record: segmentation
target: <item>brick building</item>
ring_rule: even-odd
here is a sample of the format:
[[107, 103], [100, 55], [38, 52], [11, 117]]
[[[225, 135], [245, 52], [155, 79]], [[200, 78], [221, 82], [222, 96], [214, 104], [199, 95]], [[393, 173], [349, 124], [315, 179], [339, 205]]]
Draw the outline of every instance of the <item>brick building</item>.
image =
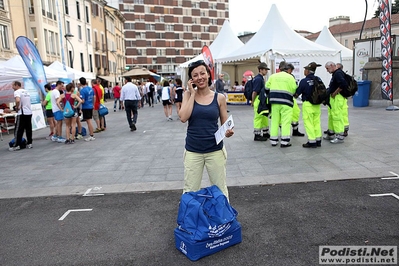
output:
[[131, 67], [137, 65], [156, 70], [157, 73], [165, 75], [174, 74], [176, 66], [188, 60], [201, 53], [201, 49], [203, 45], [209, 45], [215, 39], [223, 24], [225, 19], [229, 17], [229, 7], [228, 0], [126, 0], [121, 0], [119, 8], [126, 19], [124, 26], [125, 31], [126, 61], [126, 66]]

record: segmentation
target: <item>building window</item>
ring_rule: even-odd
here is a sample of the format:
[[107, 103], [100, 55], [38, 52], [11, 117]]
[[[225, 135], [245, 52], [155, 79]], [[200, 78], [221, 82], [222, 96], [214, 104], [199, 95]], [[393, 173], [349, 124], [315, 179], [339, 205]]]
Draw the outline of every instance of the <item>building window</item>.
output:
[[132, 30], [136, 28], [134, 26], [136, 25], [133, 23], [125, 23], [124, 29], [129, 30], [129, 29]]
[[93, 72], [92, 55], [90, 53], [89, 55], [89, 68], [90, 72]]
[[69, 11], [68, 0], [64, 0], [64, 4], [65, 14], [68, 14], [69, 16]]
[[45, 46], [46, 52], [48, 55], [49, 51], [48, 36], [48, 32], [45, 28], [44, 31], [44, 36]]
[[134, 5], [132, 4], [123, 4], [123, 8], [125, 12], [133, 12], [134, 10]]
[[[35, 1], [31, 0], [29, 2], [29, 9], [28, 7], [29, 14], [34, 14], [34, 2]], [[3, 2], [2, 0], [1, 2]]]
[[0, 0], [0, 9], [3, 9], [4, 11], [5, 7], [4, 4], [4, 0]]
[[98, 10], [99, 8], [97, 4], [93, 3], [92, 4], [92, 15], [96, 17], [97, 16], [99, 15], [99, 10]]
[[49, 32], [49, 44], [50, 54], [55, 55], [56, 53], [55, 35], [54, 32], [50, 31]]
[[85, 8], [86, 14], [85, 12], [86, 19], [86, 23], [90, 23], [89, 16], [89, 7], [87, 6], [85, 6]]
[[84, 68], [84, 57], [83, 53], [80, 53], [81, 68], [81, 71], [84, 72], [85, 71]]
[[0, 32], [1, 44], [3, 49], [10, 49], [9, 41], [8, 28], [8, 27], [4, 25], [0, 25]]
[[107, 58], [104, 54], [102, 57], [102, 64], [104, 68], [105, 71], [107, 64]]
[[95, 57], [95, 65], [97, 69], [100, 69], [101, 67], [100, 55], [96, 54]]
[[81, 17], [80, 10], [80, 6], [79, 1], [76, 1], [77, 16], [77, 20], [78, 18], [80, 21]]
[[344, 46], [347, 47], [348, 47], [348, 39], [345, 39], [344, 42]]
[[79, 24], [78, 27], [78, 40], [82, 40], [82, 28]]
[[66, 31], [67, 35], [69, 33], [71, 33], [70, 24], [70, 22], [68, 21], [66, 21]]
[[56, 54], [59, 55], [60, 55], [60, 48], [59, 44], [60, 46], [58, 39], [59, 41], [59, 37], [58, 33], [55, 33], [55, 38], [56, 50]]
[[87, 42], [90, 43], [91, 43], [91, 32], [89, 28], [87, 30]]
[[146, 30], [155, 31], [155, 25], [153, 24], [146, 24], [145, 27], [146, 25]]
[[143, 5], [144, 4], [144, 0], [134, 0], [134, 4], [142, 4]]

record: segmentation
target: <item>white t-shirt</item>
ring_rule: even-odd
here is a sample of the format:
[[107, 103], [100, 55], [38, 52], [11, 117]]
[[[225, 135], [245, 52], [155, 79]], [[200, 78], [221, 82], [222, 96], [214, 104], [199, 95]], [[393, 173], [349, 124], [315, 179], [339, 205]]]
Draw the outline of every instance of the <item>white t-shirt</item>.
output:
[[32, 114], [31, 105], [30, 95], [28, 91], [24, 89], [21, 88], [15, 91], [14, 92], [14, 98], [18, 97], [20, 98], [20, 102], [19, 109], [17, 114], [19, 115], [23, 114], [26, 115], [30, 115]]
[[53, 112], [54, 113], [58, 111], [60, 111], [60, 110], [57, 105], [57, 100], [60, 96], [60, 93], [58, 89], [56, 88], [52, 90], [51, 97], [52, 110]]
[[164, 100], [169, 100], [170, 98], [170, 90], [171, 90], [169, 86], [167, 87], [163, 87], [162, 92], [162, 94], [161, 99]]

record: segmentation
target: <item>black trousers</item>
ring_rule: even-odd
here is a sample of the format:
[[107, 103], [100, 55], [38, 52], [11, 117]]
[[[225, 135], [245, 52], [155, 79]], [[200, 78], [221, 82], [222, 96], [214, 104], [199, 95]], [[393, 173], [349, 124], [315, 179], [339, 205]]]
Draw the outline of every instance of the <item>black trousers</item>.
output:
[[154, 93], [152, 92], [148, 92], [147, 94], [149, 106], [154, 105]]
[[[130, 128], [131, 126], [132, 128], [132, 124], [136, 124], [138, 115], [138, 110], [137, 112], [138, 104], [138, 100], [125, 100], [124, 103], [127, 119]], [[132, 117], [132, 112], [133, 114], [133, 120]]]
[[16, 139], [15, 146], [19, 146], [21, 144], [23, 135], [25, 130], [26, 134], [27, 144], [32, 144], [32, 125], [31, 118], [32, 120], [32, 115], [18, 115], [16, 118], [15, 128], [14, 132], [14, 136]]

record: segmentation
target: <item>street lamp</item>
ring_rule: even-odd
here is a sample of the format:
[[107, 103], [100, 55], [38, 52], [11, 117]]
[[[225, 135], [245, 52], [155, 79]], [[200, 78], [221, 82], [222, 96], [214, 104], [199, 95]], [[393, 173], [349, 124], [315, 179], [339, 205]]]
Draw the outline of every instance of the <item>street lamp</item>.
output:
[[[74, 48], [72, 44], [68, 38], [73, 37], [75, 36], [70, 33], [66, 33], [68, 34], [64, 34], [66, 35], [64, 36], [67, 42], [66, 44], [67, 52], [67, 60], [71, 62], [68, 63], [70, 63], [70, 67], [73, 68], [74, 54]], [[68, 41], [71, 46], [72, 50], [71, 58], [69, 58], [68, 43]]]
[[110, 51], [110, 53], [114, 56], [116, 64], [115, 62], [115, 66], [114, 69], [115, 77], [115, 85], [116, 87], [117, 79], [117, 71], [118, 61], [116, 55], [117, 52], [114, 50]]

